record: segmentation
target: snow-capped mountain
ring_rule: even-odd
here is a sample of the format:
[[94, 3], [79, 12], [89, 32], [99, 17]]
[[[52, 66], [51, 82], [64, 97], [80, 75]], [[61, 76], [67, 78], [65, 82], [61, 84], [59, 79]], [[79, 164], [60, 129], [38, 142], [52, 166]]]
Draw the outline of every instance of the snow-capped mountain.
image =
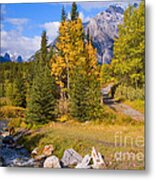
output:
[[10, 54], [7, 52], [3, 55], [5, 56], [0, 55], [0, 61], [1, 63], [6, 62], [16, 62], [20, 63], [24, 61], [23, 60], [22, 56], [18, 55], [20, 56], [12, 55], [14, 54]]

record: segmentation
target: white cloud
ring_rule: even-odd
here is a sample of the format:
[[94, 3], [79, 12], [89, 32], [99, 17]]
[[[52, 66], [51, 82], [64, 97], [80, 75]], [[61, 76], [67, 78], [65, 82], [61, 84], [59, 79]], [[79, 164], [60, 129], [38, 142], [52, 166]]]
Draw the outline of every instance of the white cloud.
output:
[[23, 35], [22, 33], [23, 31], [24, 26], [28, 24], [29, 19], [25, 18], [4, 18], [4, 16], [7, 12], [6, 11], [6, 7], [5, 5], [1, 5], [1, 13], [2, 17], [0, 20], [6, 21], [14, 26], [13, 29], [15, 30], [10, 30], [8, 31], [4, 30], [4, 24], [1, 23], [1, 27], [0, 31], [1, 35], [0, 41], [1, 49], [1, 53], [4, 54], [7, 52], [12, 56], [14, 57], [14, 56], [16, 57], [20, 55], [22, 56], [25, 61], [33, 55], [34, 55], [35, 52], [40, 49], [40, 44], [41, 40], [40, 36], [35, 36], [31, 38]]
[[47, 22], [40, 26], [42, 27], [46, 30], [49, 42], [50, 41], [56, 40], [55, 39], [58, 35], [59, 25], [60, 27], [60, 22], [54, 21], [56, 22]]
[[[85, 17], [86, 16], [82, 13], [84, 12], [79, 12], [79, 17], [81, 18], [82, 22], [86, 22], [90, 20], [90, 17], [89, 16]], [[68, 13], [67, 18], [70, 19], [71, 19], [71, 15], [72, 14]]]
[[40, 44], [41, 38], [39, 36], [35, 36], [32, 38], [27, 37], [22, 35], [21, 33], [16, 30], [6, 31], [3, 30], [1, 33], [1, 45], [2, 51], [3, 53], [7, 52], [14, 55], [20, 55], [26, 60], [32, 55], [40, 48]]
[[15, 26], [22, 25], [23, 25], [27, 23], [28, 21], [28, 19], [26, 18], [8, 18], [5, 20], [13, 25], [17, 25]]
[[4, 21], [11, 23], [10, 24], [14, 25], [16, 29], [19, 29], [17, 30], [21, 32], [23, 29], [24, 25], [26, 25], [28, 23], [29, 19], [25, 18], [8, 18]]
[[71, 19], [71, 15], [70, 12], [68, 12], [67, 17], [67, 19]]
[[79, 17], [81, 18], [82, 22], [87, 22], [91, 19], [90, 18], [89, 16], [85, 17], [83, 13], [84, 12], [79, 12]]

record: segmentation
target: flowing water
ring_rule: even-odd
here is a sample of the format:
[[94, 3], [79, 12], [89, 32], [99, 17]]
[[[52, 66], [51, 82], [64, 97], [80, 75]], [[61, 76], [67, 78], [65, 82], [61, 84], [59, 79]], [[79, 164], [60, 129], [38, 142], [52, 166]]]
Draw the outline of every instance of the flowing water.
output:
[[15, 140], [14, 141], [14, 137], [10, 136], [9, 135], [7, 131], [7, 121], [3, 120], [0, 120], [0, 166], [15, 167], [40, 167], [41, 165], [39, 161], [38, 163], [35, 159], [31, 158], [31, 156], [29, 152], [22, 146], [17, 144]]

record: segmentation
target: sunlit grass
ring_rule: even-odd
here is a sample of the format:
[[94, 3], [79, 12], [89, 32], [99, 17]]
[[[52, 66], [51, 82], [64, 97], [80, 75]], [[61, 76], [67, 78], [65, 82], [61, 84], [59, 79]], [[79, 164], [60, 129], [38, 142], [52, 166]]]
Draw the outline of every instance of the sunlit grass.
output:
[[[118, 124], [112, 125], [103, 123], [101, 124], [95, 124], [91, 122], [84, 123], [80, 123], [72, 121], [69, 121], [65, 123], [50, 123], [40, 129], [34, 131], [31, 135], [24, 138], [24, 143], [29, 150], [31, 150], [36, 147], [36, 146], [40, 148], [40, 152], [44, 145], [49, 144], [53, 144], [55, 148], [54, 154], [61, 158], [65, 149], [73, 148], [83, 156], [91, 153], [91, 148], [94, 146], [104, 155], [106, 160], [109, 164], [108, 168], [123, 169], [144, 169], [144, 161], [139, 162], [135, 160], [131, 162], [125, 161], [119, 163], [115, 161], [114, 156], [115, 152], [119, 151], [124, 152], [132, 152], [136, 153], [140, 152], [144, 153], [144, 147], [136, 147], [136, 137], [144, 137], [144, 127], [143, 123], [132, 125], [133, 124], [123, 125]], [[119, 141], [121, 137], [123, 140], [123, 144], [125, 143], [123, 139], [128, 136], [126, 145], [119, 146]], [[115, 144], [116, 133], [118, 133], [118, 145]]]

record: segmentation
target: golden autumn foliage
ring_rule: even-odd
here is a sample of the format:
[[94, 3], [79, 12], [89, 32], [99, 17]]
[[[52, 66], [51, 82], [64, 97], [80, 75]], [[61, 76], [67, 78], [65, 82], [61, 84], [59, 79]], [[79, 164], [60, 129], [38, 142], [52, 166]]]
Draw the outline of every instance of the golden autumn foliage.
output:
[[84, 49], [84, 45], [83, 36], [84, 32], [81, 19], [78, 18], [77, 20], [73, 21], [65, 21], [61, 23], [59, 30], [59, 34], [58, 41], [56, 44], [57, 52], [53, 57], [51, 61], [52, 61], [51, 73], [56, 77], [56, 81], [58, 85], [60, 85], [61, 88], [65, 88], [69, 89], [70, 77], [71, 76], [73, 76], [74, 71], [74, 67], [77, 65], [80, 60], [81, 56], [83, 55]]

